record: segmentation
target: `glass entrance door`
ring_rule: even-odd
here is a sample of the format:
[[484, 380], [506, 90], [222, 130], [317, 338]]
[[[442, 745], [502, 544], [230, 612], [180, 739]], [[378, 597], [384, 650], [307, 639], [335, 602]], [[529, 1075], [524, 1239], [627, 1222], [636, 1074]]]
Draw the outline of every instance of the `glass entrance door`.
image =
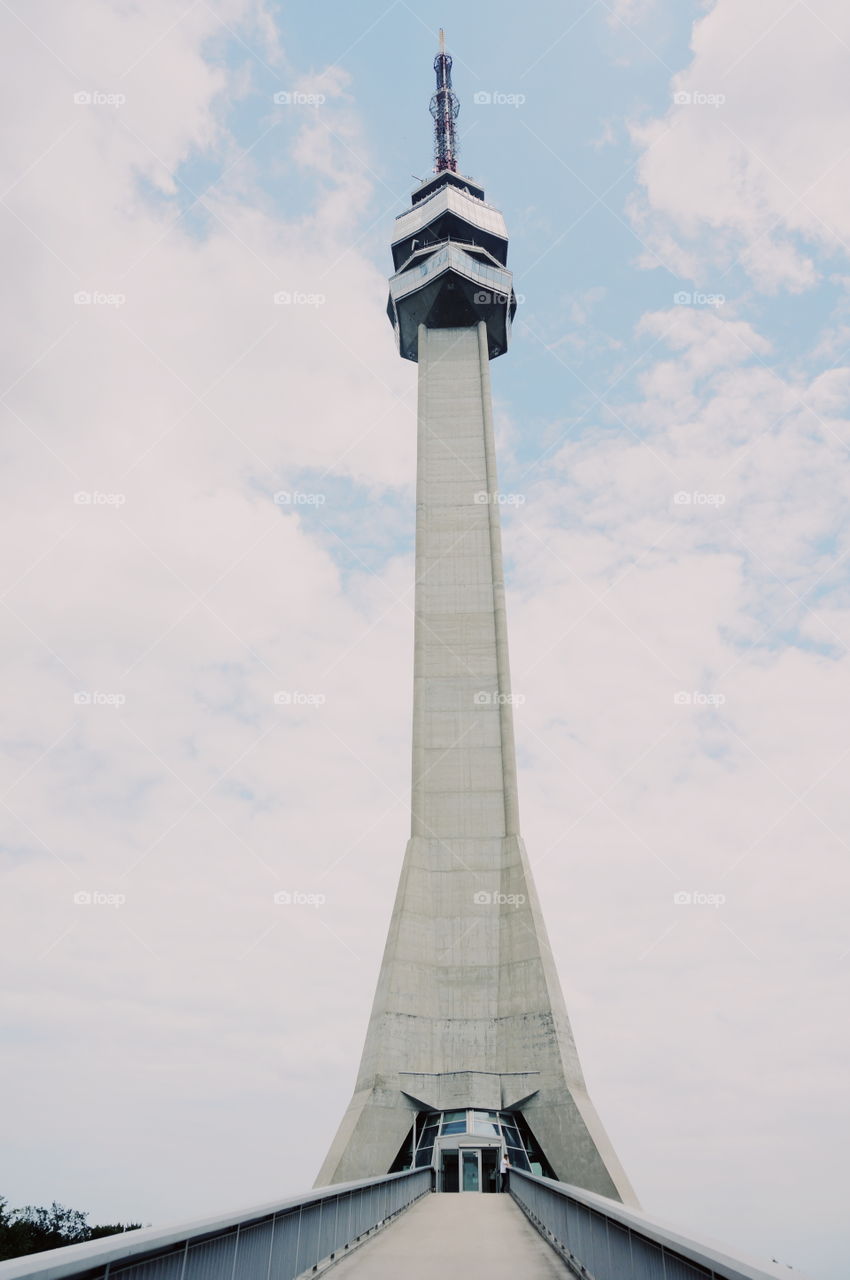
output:
[[462, 1154], [462, 1169], [461, 1188], [463, 1192], [470, 1191], [478, 1192], [481, 1188], [480, 1165], [480, 1151], [476, 1149], [463, 1149]]
[[438, 1189], [444, 1192], [474, 1192], [493, 1193], [499, 1191], [499, 1162], [501, 1149], [497, 1147], [442, 1149], [438, 1167]]
[[441, 1183], [440, 1190], [444, 1192], [459, 1192], [459, 1154], [457, 1150], [443, 1150], [441, 1169]]
[[500, 1191], [500, 1181], [499, 1166], [501, 1151], [493, 1147], [481, 1148], [481, 1190], [486, 1193], [495, 1193]]

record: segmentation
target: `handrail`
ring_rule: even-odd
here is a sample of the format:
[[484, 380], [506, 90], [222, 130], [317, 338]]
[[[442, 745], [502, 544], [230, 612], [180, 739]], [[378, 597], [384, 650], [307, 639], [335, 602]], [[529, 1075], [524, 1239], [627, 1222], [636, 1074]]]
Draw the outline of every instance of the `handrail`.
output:
[[0, 1280], [120, 1280], [132, 1280], [138, 1268], [157, 1260], [156, 1280], [188, 1280], [189, 1275], [210, 1280], [239, 1280], [240, 1274], [265, 1276], [274, 1261], [274, 1276], [290, 1280], [338, 1253], [432, 1189], [432, 1169], [422, 1168], [308, 1191], [302, 1195], [170, 1227], [145, 1228], [43, 1252], [0, 1263]]
[[787, 1268], [775, 1268], [769, 1263], [758, 1264], [732, 1256], [720, 1245], [699, 1243], [636, 1209], [582, 1189], [512, 1168], [509, 1174], [509, 1192], [541, 1234], [556, 1248], [575, 1274], [598, 1280], [669, 1280], [670, 1275], [687, 1276], [692, 1280], [788, 1280]]

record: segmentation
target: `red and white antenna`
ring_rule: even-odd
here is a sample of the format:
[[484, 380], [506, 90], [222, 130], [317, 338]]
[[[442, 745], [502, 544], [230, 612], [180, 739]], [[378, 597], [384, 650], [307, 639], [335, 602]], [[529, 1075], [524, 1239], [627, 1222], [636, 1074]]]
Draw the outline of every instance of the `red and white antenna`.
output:
[[434, 120], [435, 142], [435, 172], [439, 173], [447, 170], [457, 173], [457, 149], [455, 129], [455, 122], [459, 113], [459, 102], [452, 90], [451, 70], [452, 66], [452, 57], [445, 52], [445, 35], [442, 27], [439, 32], [439, 52], [434, 61], [434, 68], [436, 76], [436, 91], [430, 102], [430, 112]]

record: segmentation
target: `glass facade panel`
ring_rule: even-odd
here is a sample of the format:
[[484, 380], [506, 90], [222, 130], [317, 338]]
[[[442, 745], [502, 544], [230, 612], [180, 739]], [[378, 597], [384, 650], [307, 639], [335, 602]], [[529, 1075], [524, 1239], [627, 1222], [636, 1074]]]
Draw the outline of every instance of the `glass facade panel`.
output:
[[500, 1136], [498, 1125], [491, 1121], [475, 1119], [473, 1123], [473, 1134], [484, 1136]]
[[476, 1191], [480, 1190], [479, 1171], [479, 1158], [477, 1150], [462, 1152], [462, 1186], [464, 1191]]
[[451, 211], [470, 223], [503, 239], [507, 239], [507, 230], [502, 214], [492, 206], [448, 186], [415, 205], [413, 209], [398, 216], [395, 220], [394, 243], [413, 235], [444, 212]]
[[[482, 1139], [481, 1147], [474, 1147], [470, 1154], [483, 1160], [489, 1149], [497, 1161], [501, 1147], [500, 1138], [505, 1142], [510, 1163], [518, 1169], [552, 1177], [553, 1173], [521, 1112], [502, 1112], [470, 1109], [448, 1111], [443, 1113], [427, 1112], [418, 1114], [413, 1128], [399, 1151], [391, 1171], [398, 1171], [412, 1166], [423, 1168], [431, 1164], [436, 1150], [441, 1167], [448, 1148], [457, 1147], [457, 1141], [450, 1136], [466, 1133]], [[458, 1165], [458, 1182], [463, 1182], [463, 1153], [454, 1152]], [[443, 1139], [443, 1155], [438, 1154], [438, 1133]], [[486, 1178], [480, 1178], [480, 1189], [487, 1189]], [[412, 1152], [414, 1133], [417, 1146], [415, 1159]]]
[[510, 299], [512, 282], [511, 272], [490, 265], [486, 265], [471, 257], [458, 245], [449, 243], [433, 254], [416, 267], [391, 277], [390, 288], [394, 298], [399, 299], [420, 286], [423, 279], [434, 275], [450, 266], [469, 279], [492, 286], [492, 291]]

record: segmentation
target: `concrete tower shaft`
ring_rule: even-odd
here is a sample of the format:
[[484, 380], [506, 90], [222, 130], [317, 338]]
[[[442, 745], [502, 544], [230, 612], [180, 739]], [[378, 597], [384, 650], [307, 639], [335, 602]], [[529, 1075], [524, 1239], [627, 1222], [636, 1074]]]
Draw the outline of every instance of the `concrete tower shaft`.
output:
[[[402, 356], [419, 362], [413, 751], [411, 829], [354, 1095], [318, 1178], [320, 1183], [343, 1182], [386, 1172], [408, 1161], [440, 1163], [444, 1133], [457, 1133], [468, 1116], [469, 1142], [489, 1127], [506, 1145], [529, 1143], [523, 1155], [561, 1180], [633, 1204], [633, 1194], [588, 1097], [520, 831], [489, 361], [507, 349], [515, 301], [507, 261], [507, 232], [501, 214], [484, 202], [481, 187], [447, 170], [415, 190], [411, 210], [396, 221], [389, 308]], [[417, 1124], [432, 1134], [430, 1146], [417, 1145]]]

